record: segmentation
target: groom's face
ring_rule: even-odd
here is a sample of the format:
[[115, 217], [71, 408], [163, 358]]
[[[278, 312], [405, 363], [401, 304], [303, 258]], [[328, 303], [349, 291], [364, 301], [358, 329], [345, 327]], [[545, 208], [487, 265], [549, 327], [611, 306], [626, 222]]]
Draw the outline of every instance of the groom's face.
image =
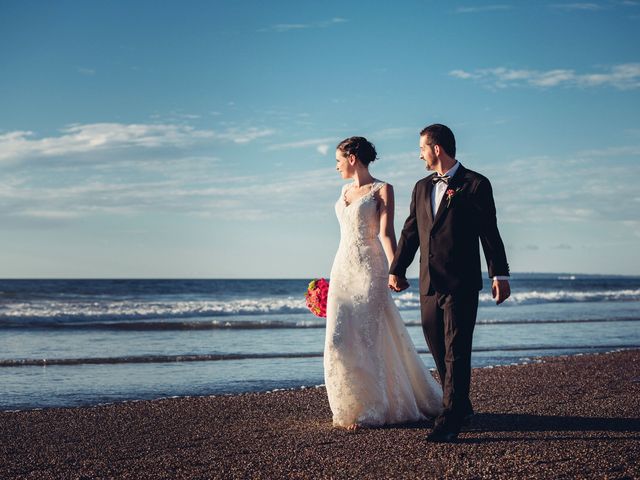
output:
[[434, 147], [430, 143], [430, 141], [427, 135], [420, 136], [420, 144], [419, 142], [420, 150], [420, 156], [421, 160], [425, 161], [427, 170], [434, 170], [437, 162], [437, 158]]

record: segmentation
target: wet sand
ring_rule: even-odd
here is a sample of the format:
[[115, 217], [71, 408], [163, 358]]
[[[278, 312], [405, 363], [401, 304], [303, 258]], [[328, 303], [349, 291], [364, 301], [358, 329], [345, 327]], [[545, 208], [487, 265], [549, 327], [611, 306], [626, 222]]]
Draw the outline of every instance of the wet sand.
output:
[[333, 428], [324, 388], [236, 395], [129, 402], [95, 407], [65, 408], [0, 413], [0, 478], [48, 479], [71, 478], [506, 478], [640, 478], [640, 349], [610, 353], [546, 358], [542, 363], [475, 369], [472, 376], [472, 398], [477, 414], [455, 444], [432, 444], [425, 441], [430, 422], [351, 432]]

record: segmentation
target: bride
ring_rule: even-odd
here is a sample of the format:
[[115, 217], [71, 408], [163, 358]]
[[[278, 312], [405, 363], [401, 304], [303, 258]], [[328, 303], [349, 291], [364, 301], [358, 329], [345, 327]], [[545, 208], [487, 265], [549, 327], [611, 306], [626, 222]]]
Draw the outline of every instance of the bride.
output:
[[344, 186], [335, 207], [342, 234], [331, 272], [327, 304], [327, 321], [324, 358], [325, 382], [334, 425], [352, 430], [365, 426], [375, 426], [413, 421], [440, 415], [442, 408], [442, 390], [418, 355], [388, 288], [388, 266], [394, 256], [396, 245], [393, 221], [394, 207], [393, 186], [372, 177], [368, 169], [369, 163], [375, 160], [377, 155], [374, 145], [362, 137], [350, 137], [339, 143], [336, 152], [337, 169], [344, 179], [350, 178], [354, 181]]

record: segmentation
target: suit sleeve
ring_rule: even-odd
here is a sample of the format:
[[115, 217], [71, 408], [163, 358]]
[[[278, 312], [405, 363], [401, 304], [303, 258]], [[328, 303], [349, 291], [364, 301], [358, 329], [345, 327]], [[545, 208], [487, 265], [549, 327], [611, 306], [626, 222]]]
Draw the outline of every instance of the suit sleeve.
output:
[[488, 269], [489, 278], [496, 276], [509, 276], [509, 267], [506, 256], [505, 248], [497, 227], [496, 209], [491, 185], [488, 179], [482, 178], [479, 183], [475, 193], [476, 199], [476, 205], [478, 216], [478, 227], [480, 240], [482, 245]]
[[412, 195], [409, 215], [404, 224], [398, 244], [395, 255], [390, 267], [389, 273], [403, 277], [406, 276], [406, 270], [412, 262], [419, 247], [419, 237], [416, 213], [416, 193], [418, 186], [416, 185], [413, 190]]

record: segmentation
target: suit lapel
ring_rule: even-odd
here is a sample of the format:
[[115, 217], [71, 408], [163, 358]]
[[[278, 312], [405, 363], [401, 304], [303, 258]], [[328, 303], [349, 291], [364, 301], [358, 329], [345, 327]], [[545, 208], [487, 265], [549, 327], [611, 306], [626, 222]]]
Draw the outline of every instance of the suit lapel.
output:
[[450, 189], [454, 190], [462, 184], [462, 179], [464, 176], [464, 171], [465, 169], [461, 163], [455, 173], [455, 175], [451, 179], [446, 189], [442, 199], [435, 217], [433, 220], [432, 228], [434, 228], [441, 220], [445, 215], [446, 211], [450, 208], [446, 206], [448, 202], [446, 191]]
[[432, 191], [434, 187], [432, 180], [433, 174], [428, 177], [426, 188], [426, 194], [427, 216], [429, 220], [429, 224], [432, 225], [434, 221], [432, 201]]

